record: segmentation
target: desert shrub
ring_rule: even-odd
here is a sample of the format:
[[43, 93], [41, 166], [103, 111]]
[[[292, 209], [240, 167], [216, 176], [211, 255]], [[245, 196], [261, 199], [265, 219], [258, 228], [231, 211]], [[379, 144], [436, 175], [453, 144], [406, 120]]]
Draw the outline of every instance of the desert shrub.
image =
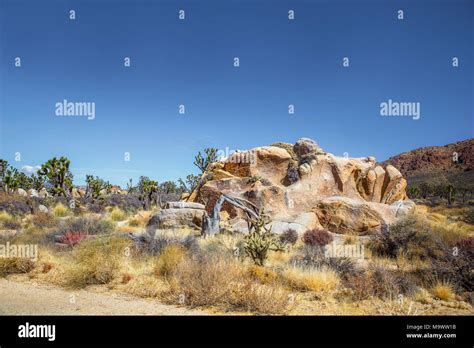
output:
[[474, 224], [474, 208], [471, 207], [465, 211], [463, 215], [463, 219], [466, 223], [473, 224]]
[[105, 284], [110, 282], [117, 274], [129, 243], [128, 239], [115, 237], [113, 238], [104, 238], [90, 239], [83, 242], [76, 247], [73, 252], [73, 265], [66, 274], [65, 284], [75, 288], [82, 288], [88, 285], [95, 284]]
[[113, 221], [122, 221], [126, 219], [126, 215], [120, 208], [116, 207], [115, 207], [111, 210], [110, 215], [110, 219]]
[[107, 220], [103, 220], [99, 218], [85, 217], [80, 217], [78, 218], [70, 218], [62, 222], [59, 227], [57, 232], [60, 234], [64, 234], [68, 232], [79, 232], [84, 233], [88, 235], [92, 235], [107, 234], [112, 232], [115, 228], [115, 224], [111, 221]]
[[472, 271], [474, 268], [474, 238], [471, 237], [458, 241], [456, 245], [451, 248], [445, 248], [442, 256], [436, 259], [432, 260], [431, 269], [434, 276], [439, 279], [449, 280], [456, 289], [464, 289], [468, 291], [474, 291], [474, 272]]
[[5, 221], [10, 220], [12, 217], [13, 216], [8, 213], [4, 211], [0, 211], [0, 224], [1, 224]]
[[0, 257], [0, 276], [5, 276], [9, 274], [23, 273], [27, 273], [33, 270], [35, 266], [35, 262], [32, 259], [20, 257]]
[[333, 237], [328, 231], [319, 229], [312, 229], [314, 230], [309, 230], [304, 233], [302, 239], [304, 243], [305, 244], [309, 246], [323, 246], [333, 241]]
[[183, 246], [179, 245], [169, 245], [164, 248], [159, 256], [155, 265], [154, 270], [156, 275], [161, 276], [167, 277], [172, 274], [173, 270], [175, 270], [181, 261], [182, 262], [186, 255], [186, 250]]
[[252, 283], [248, 280], [237, 285], [227, 306], [235, 310], [241, 310], [265, 314], [282, 314], [288, 309], [290, 297], [290, 293], [283, 289], [272, 286]]
[[302, 156], [299, 162], [299, 165], [305, 164], [309, 164], [313, 161], [317, 159], [317, 158], [316, 154], [312, 153], [309, 153]]
[[212, 238], [208, 238], [200, 241], [202, 242], [199, 245], [201, 250], [206, 253], [211, 254], [220, 254], [231, 257], [237, 257], [243, 259], [246, 255], [244, 247], [244, 242], [242, 236], [237, 234], [227, 233], [220, 233]]
[[288, 305], [289, 294], [286, 290], [255, 283], [246, 275], [245, 268], [234, 258], [216, 254], [207, 255], [200, 253], [188, 257], [175, 268], [170, 279], [170, 290], [164, 294], [164, 299], [170, 302], [187, 305], [192, 307], [199, 306], [216, 306], [225, 310], [241, 310], [271, 314], [276, 314], [284, 312]]
[[320, 248], [305, 245], [299, 249], [299, 253], [293, 256], [290, 260], [291, 265], [302, 267], [323, 268], [328, 268], [334, 270], [343, 280], [347, 280], [348, 276], [353, 276], [360, 272], [353, 259], [346, 257], [326, 257], [323, 250]]
[[283, 271], [282, 276], [283, 280], [293, 289], [301, 291], [315, 291], [319, 292], [324, 291], [329, 291], [335, 289], [339, 286], [340, 280], [336, 273], [332, 270], [325, 268], [318, 269], [307, 267], [297, 267], [293, 266]]
[[131, 217], [128, 222], [129, 226], [136, 227], [143, 227], [145, 225], [144, 222], [136, 217]]
[[69, 210], [64, 204], [60, 203], [59, 203], [55, 205], [52, 211], [53, 215], [56, 217], [66, 217], [68, 214], [69, 216]]
[[433, 296], [441, 300], [448, 301], [454, 299], [455, 295], [454, 288], [452, 284], [446, 281], [440, 281], [438, 280], [430, 289]]
[[142, 204], [136, 195], [130, 194], [113, 194], [107, 195], [104, 199], [104, 205], [109, 206], [116, 207], [126, 212], [135, 212], [142, 208]]
[[298, 162], [295, 160], [291, 160], [288, 165], [287, 174], [283, 182], [284, 186], [288, 186], [300, 180], [300, 177], [298, 167]]
[[365, 272], [357, 273], [353, 275], [349, 275], [345, 283], [347, 287], [353, 290], [353, 295], [356, 300], [364, 300], [375, 296], [384, 299], [395, 299], [399, 297], [399, 295], [410, 295], [416, 292], [417, 286], [413, 279], [410, 275], [395, 271], [390, 271], [379, 265], [373, 265]]
[[133, 278], [129, 275], [124, 275], [124, 278], [121, 279], [123, 284], [125, 280], [126, 287], [125, 285], [124, 289], [126, 292], [134, 296], [145, 298], [154, 298], [158, 297], [163, 289], [159, 279], [156, 279], [156, 277], [143, 275], [139, 277], [135, 277]]
[[226, 304], [233, 294], [236, 284], [242, 281], [244, 275], [244, 271], [242, 267], [235, 259], [214, 255], [207, 256], [202, 254], [197, 254], [187, 258], [176, 267], [170, 280], [171, 286], [170, 295], [172, 301], [188, 305], [192, 307], [199, 306], [209, 306]]
[[42, 227], [53, 227], [56, 223], [56, 221], [53, 215], [49, 213], [43, 212], [36, 212], [36, 213], [32, 215], [31, 221], [35, 226]]
[[77, 232], [69, 231], [57, 237], [57, 242], [68, 247], [72, 248], [76, 246], [90, 236], [87, 233], [83, 232]]
[[259, 182], [263, 184], [261, 185], [267, 186], [271, 186], [272, 184], [269, 180], [260, 176], [252, 176], [247, 179], [247, 184], [253, 184], [257, 182]]
[[249, 267], [248, 272], [250, 277], [255, 280], [263, 284], [270, 284], [275, 282], [278, 278], [278, 274], [274, 271], [271, 269], [264, 267], [256, 265], [253, 265]]
[[0, 211], [4, 211], [9, 214], [14, 215], [24, 215], [31, 212], [31, 207], [28, 203], [28, 198], [15, 194], [10, 194], [0, 193]]
[[87, 208], [90, 212], [98, 214], [105, 212], [106, 208], [105, 204], [104, 204], [103, 200], [91, 201], [90, 200], [85, 203], [86, 204], [83, 203]]
[[281, 234], [279, 238], [281, 243], [285, 244], [289, 244], [293, 245], [297, 242], [298, 238], [298, 233], [293, 229], [289, 229], [287, 230]]
[[18, 218], [14, 217], [10, 217], [12, 218], [6, 219], [1, 223], [1, 226], [6, 229], [15, 230], [17, 230], [21, 228], [21, 222]]
[[426, 221], [414, 216], [410, 216], [390, 226], [383, 226], [380, 231], [371, 236], [368, 246], [375, 254], [394, 258], [398, 255], [402, 253], [409, 259], [423, 259], [440, 257], [443, 253], [443, 242], [432, 231]]
[[281, 142], [276, 142], [270, 145], [271, 146], [279, 147], [284, 149], [289, 153], [292, 158], [292, 159], [297, 160], [297, 156], [293, 148], [294, 145], [289, 143]]
[[140, 255], [157, 255], [161, 253], [163, 249], [170, 245], [178, 245], [183, 247], [191, 253], [198, 252], [200, 248], [196, 238], [193, 235], [183, 236], [172, 235], [164, 233], [159, 233], [155, 235], [149, 233], [145, 233], [139, 235], [135, 237], [134, 242], [134, 248], [135, 254]]

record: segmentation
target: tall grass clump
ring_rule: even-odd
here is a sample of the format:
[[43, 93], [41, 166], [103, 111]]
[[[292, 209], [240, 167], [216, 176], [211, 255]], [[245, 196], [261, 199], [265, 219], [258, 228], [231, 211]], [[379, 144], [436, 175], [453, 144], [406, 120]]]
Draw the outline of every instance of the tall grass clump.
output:
[[113, 280], [117, 274], [123, 261], [126, 256], [126, 248], [130, 246], [129, 240], [118, 237], [101, 237], [103, 238], [91, 239], [84, 241], [75, 248], [73, 252], [73, 262], [67, 274], [66, 285], [75, 288], [82, 288], [88, 285], [97, 284], [106, 284]]

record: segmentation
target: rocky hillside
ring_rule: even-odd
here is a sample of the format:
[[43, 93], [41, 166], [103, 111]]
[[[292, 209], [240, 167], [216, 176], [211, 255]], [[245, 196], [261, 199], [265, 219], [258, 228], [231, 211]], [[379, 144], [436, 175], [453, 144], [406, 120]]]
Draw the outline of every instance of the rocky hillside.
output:
[[[382, 167], [390, 164], [399, 169], [410, 185], [415, 185], [424, 182], [438, 183], [449, 182], [459, 187], [474, 187], [474, 137], [466, 140], [442, 146], [424, 147], [397, 155], [381, 163]], [[457, 162], [453, 160], [456, 159], [457, 153]]]

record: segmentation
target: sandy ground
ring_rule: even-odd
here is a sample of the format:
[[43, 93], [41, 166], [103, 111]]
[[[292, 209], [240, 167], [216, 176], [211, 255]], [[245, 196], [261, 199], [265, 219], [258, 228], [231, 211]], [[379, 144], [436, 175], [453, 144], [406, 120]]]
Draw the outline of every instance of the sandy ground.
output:
[[27, 282], [20, 282], [4, 279], [0, 279], [0, 314], [9, 315], [205, 315], [206, 313], [197, 310], [193, 310], [162, 304], [159, 302], [152, 300], [139, 299], [123, 295], [111, 294], [102, 294], [84, 290], [71, 291], [36, 283]]

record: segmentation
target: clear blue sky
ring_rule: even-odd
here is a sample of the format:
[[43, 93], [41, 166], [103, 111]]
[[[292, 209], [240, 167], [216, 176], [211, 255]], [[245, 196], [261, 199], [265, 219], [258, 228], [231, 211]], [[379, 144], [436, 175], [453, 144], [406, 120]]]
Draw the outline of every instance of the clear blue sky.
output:
[[[474, 1], [389, 1], [215, 0], [189, 1], [113, 0], [49, 1], [0, 0], [0, 155], [18, 167], [39, 165], [51, 157], [65, 155], [71, 159], [76, 184], [83, 184], [85, 174], [95, 174], [122, 186], [131, 178], [146, 175], [160, 181], [173, 180], [196, 171], [192, 163], [195, 154], [206, 147], [245, 149], [278, 141], [294, 142], [301, 137], [312, 137], [327, 151], [340, 155], [345, 152], [354, 157], [373, 155], [379, 160], [422, 146], [441, 145], [473, 137], [474, 129], [473, 72]], [[96, 118], [90, 121], [83, 117], [56, 117], [54, 104], [63, 100], [96, 102]], [[421, 102], [421, 118], [415, 121], [410, 118], [380, 116], [380, 103], [389, 100]], [[179, 9], [186, 10], [186, 21], [177, 20]], [[296, 10], [296, 20], [288, 21], [288, 9]], [[123, 67], [123, 57], [131, 57], [132, 67]], [[350, 68], [342, 67], [342, 57], [350, 57]], [[405, 20], [397, 20], [397, 9], [404, 9]], [[241, 68], [233, 68], [233, 57], [240, 57]], [[178, 114], [178, 104], [186, 105], [186, 115]], [[14, 66], [14, 57], [22, 57], [21, 69]], [[295, 104], [296, 114], [288, 115], [288, 104]], [[450, 61], [459, 56], [459, 68], [453, 68]], [[69, 20], [69, 9], [76, 10], [76, 20]], [[21, 152], [21, 162], [14, 162], [14, 152]], [[131, 153], [131, 162], [124, 162], [124, 152]]]

